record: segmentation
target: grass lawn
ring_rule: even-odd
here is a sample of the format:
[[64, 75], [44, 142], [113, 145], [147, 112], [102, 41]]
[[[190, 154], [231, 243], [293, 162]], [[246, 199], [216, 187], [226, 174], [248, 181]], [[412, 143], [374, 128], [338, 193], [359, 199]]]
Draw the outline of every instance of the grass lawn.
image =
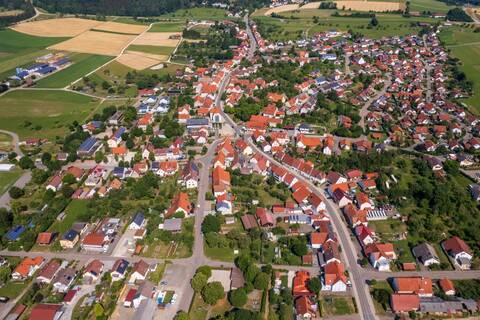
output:
[[406, 240], [401, 240], [393, 243], [395, 251], [397, 252], [398, 260], [399, 263], [411, 262], [415, 262], [416, 264], [416, 261], [408, 245], [408, 241]]
[[13, 171], [5, 172], [0, 172], [0, 195], [3, 195], [18, 179], [22, 174], [22, 170], [18, 169], [14, 169]]
[[207, 304], [205, 304], [200, 294], [195, 294], [190, 307], [189, 314], [189, 319], [192, 320], [205, 320], [207, 316], [209, 307]]
[[[31, 63], [38, 57], [48, 52], [45, 48], [65, 40], [68, 38], [43, 37], [39, 37], [28, 35], [8, 29], [4, 29], [0, 31], [0, 55], [0, 79], [5, 77], [6, 72], [14, 71], [16, 67]], [[12, 74], [6, 74], [7, 77]]]
[[182, 32], [185, 27], [185, 21], [166, 21], [164, 22], [160, 22], [153, 24], [151, 28], [147, 31], [150, 32]]
[[0, 120], [0, 128], [10, 131], [16, 132], [22, 138], [34, 136], [40, 138], [52, 139], [56, 136], [62, 136], [67, 132], [69, 124], [76, 120], [80, 122], [84, 121], [92, 111], [94, 111], [99, 105], [99, 100], [78, 94], [62, 91], [22, 90], [12, 91], [0, 97], [0, 109], [2, 113]]
[[353, 300], [354, 299], [350, 297], [336, 296], [326, 296], [321, 298], [320, 303], [321, 303], [322, 317], [331, 316], [336, 316], [347, 315], [356, 313], [355, 306]]
[[168, 56], [172, 53], [175, 48], [175, 47], [158, 46], [146, 45], [130, 45], [127, 49], [131, 51], [135, 51], [147, 53], [151, 54], [164, 55]]
[[166, 266], [167, 263], [162, 263], [164, 264], [158, 264], [157, 268], [154, 272], [150, 272], [148, 278], [149, 276], [149, 280], [155, 284], [157, 284], [160, 282], [163, 277], [163, 276]]
[[460, 100], [468, 105], [471, 111], [480, 115], [480, 61], [478, 58], [480, 54], [480, 33], [475, 33], [473, 29], [469, 28], [464, 28], [460, 26], [451, 26], [453, 27], [444, 28], [440, 34], [440, 38], [444, 43], [452, 56], [458, 58], [461, 62], [459, 69], [467, 75], [467, 78], [473, 82], [473, 95], [469, 98]]
[[0, 133], [0, 151], [9, 152], [12, 150], [12, 137], [9, 135], [2, 133]]
[[229, 262], [233, 262], [235, 256], [232, 249], [228, 247], [226, 248], [210, 248], [205, 242], [204, 245], [204, 251], [206, 256], [214, 260], [224, 261]]
[[74, 81], [78, 79], [112, 59], [114, 57], [100, 55], [82, 54], [76, 54], [71, 57], [73, 63], [68, 67], [42, 79], [37, 82], [36, 86], [42, 88], [61, 88], [65, 87], [69, 85]]
[[56, 221], [52, 224], [48, 230], [58, 232], [62, 234], [69, 230], [73, 224], [73, 223], [77, 222], [77, 218], [80, 214], [86, 210], [88, 201], [84, 200], [74, 199], [70, 203], [65, 210], [66, 214], [62, 221]]
[[[389, 294], [393, 293], [393, 290], [387, 281], [378, 281], [373, 285], [371, 287], [370, 293], [371, 292], [375, 289], [381, 289], [386, 290]], [[381, 302], [376, 300], [372, 297], [372, 298], [376, 312], [376, 313], [380, 315], [385, 314], [387, 310], [384, 308]]]
[[9, 281], [2, 287], [0, 287], [0, 296], [5, 296], [10, 298], [11, 299], [18, 297], [22, 292], [28, 285], [30, 281], [22, 282], [17, 282]]
[[[191, 256], [193, 250], [187, 245], [182, 242], [172, 243], [168, 242], [164, 242], [160, 240], [155, 240], [151, 243], [147, 243], [148, 247], [143, 251], [142, 256], [148, 257], [163, 258], [185, 258]], [[193, 234], [193, 228], [194, 218], [184, 218], [182, 226], [182, 234]]]

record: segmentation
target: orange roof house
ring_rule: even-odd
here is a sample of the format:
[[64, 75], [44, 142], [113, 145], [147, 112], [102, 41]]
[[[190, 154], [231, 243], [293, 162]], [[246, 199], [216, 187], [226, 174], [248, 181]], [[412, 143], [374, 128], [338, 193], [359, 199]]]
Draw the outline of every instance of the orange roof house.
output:
[[396, 292], [400, 294], [416, 294], [422, 297], [429, 297], [433, 295], [432, 279], [428, 278], [420, 277], [398, 277], [393, 279], [392, 285]]
[[444, 278], [439, 280], [439, 285], [443, 292], [447, 295], [455, 295], [455, 288], [453, 282], [449, 279]]
[[390, 302], [392, 309], [395, 313], [404, 313], [418, 310], [420, 306], [420, 299], [418, 295], [414, 294], [392, 294], [391, 297]]
[[297, 271], [295, 276], [293, 280], [293, 296], [296, 297], [303, 296], [307, 296], [311, 295], [311, 294], [307, 287], [307, 283], [310, 279], [310, 275], [308, 271], [302, 270], [298, 271]]
[[168, 218], [172, 216], [177, 212], [182, 212], [186, 215], [190, 214], [192, 210], [192, 206], [189, 200], [188, 194], [184, 192], [179, 192], [174, 198], [171, 205], [167, 211], [164, 218]]
[[38, 270], [41, 267], [45, 260], [43, 257], [39, 256], [38, 257], [32, 258], [26, 258], [19, 263], [13, 271], [11, 276], [13, 280], [23, 280], [33, 275], [37, 269]]

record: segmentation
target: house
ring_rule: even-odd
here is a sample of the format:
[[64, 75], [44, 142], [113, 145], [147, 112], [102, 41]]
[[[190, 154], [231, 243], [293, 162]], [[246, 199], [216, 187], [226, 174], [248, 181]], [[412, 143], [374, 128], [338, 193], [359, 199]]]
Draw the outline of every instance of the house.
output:
[[81, 144], [77, 150], [77, 155], [80, 157], [89, 157], [93, 155], [101, 146], [101, 141], [94, 137], [89, 137]]
[[173, 216], [175, 213], [180, 212], [187, 216], [191, 213], [193, 208], [192, 205], [189, 200], [188, 194], [184, 192], [181, 192], [177, 194], [176, 195], [172, 201], [171, 205], [167, 210], [165, 214], [165, 218], [169, 218]]
[[110, 270], [112, 281], [116, 281], [120, 280], [124, 278], [126, 274], [128, 266], [129, 266], [129, 262], [123, 259], [118, 259], [120, 260], [116, 260], [111, 270]]
[[234, 268], [231, 268], [230, 279], [230, 290], [233, 290], [241, 288], [245, 285], [245, 280], [242, 271], [236, 267], [232, 267]]
[[139, 262], [134, 263], [131, 276], [130, 277], [128, 282], [132, 284], [138, 281], [144, 281], [146, 278], [148, 274], [149, 270], [149, 264], [142, 260], [137, 261]]
[[272, 227], [275, 225], [275, 221], [272, 214], [269, 212], [264, 208], [257, 208], [256, 211], [256, 216], [259, 222], [259, 225], [262, 227]]
[[194, 189], [198, 187], [199, 175], [199, 171], [198, 167], [195, 163], [194, 161], [189, 161], [184, 167], [181, 173], [180, 180], [179, 180], [182, 186], [186, 187], [188, 189]]
[[176, 232], [180, 232], [182, 229], [182, 219], [178, 218], [172, 218], [168, 219], [165, 219], [163, 223], [159, 225], [159, 229], [172, 232], [174, 233]]
[[140, 213], [136, 213], [133, 219], [128, 228], [130, 230], [138, 230], [144, 228], [146, 225], [146, 220], [143, 214], [143, 213], [138, 212]]
[[46, 187], [47, 190], [51, 190], [54, 192], [56, 192], [61, 189], [62, 185], [63, 185], [62, 181], [62, 177], [59, 175], [54, 175], [49, 182]]
[[152, 298], [152, 294], [154, 291], [154, 287], [152, 283], [148, 281], [146, 281], [139, 287], [135, 296], [132, 302], [133, 302], [133, 306], [135, 309], [139, 308], [142, 301]]
[[416, 294], [396, 294], [396, 293], [391, 295], [390, 299], [390, 303], [392, 310], [396, 313], [407, 313], [411, 311], [415, 311], [419, 310], [420, 306], [420, 297]]
[[449, 279], [443, 278], [444, 279], [440, 279], [438, 283], [443, 292], [448, 296], [453, 296], [456, 294], [455, 289], [453, 282]]
[[41, 303], [34, 306], [31, 311], [30, 315], [28, 319], [31, 320], [59, 320], [63, 314], [63, 309], [61, 304], [45, 304]]
[[94, 261], [93, 259], [90, 263], [89, 262], [85, 268], [83, 276], [85, 280], [86, 280], [91, 283], [93, 283], [97, 281], [103, 271], [104, 265], [101, 261], [100, 261], [96, 259]]
[[253, 215], [249, 214], [245, 214], [241, 216], [241, 220], [242, 224], [245, 229], [245, 230], [249, 230], [258, 227], [257, 221]]
[[295, 312], [296, 316], [295, 319], [298, 320], [305, 320], [316, 319], [316, 311], [317, 307], [316, 304], [311, 301], [309, 297], [305, 296], [299, 296], [295, 301]]
[[36, 243], [39, 245], [50, 245], [53, 240], [55, 236], [55, 234], [51, 232], [42, 232], [37, 235]]
[[37, 277], [36, 278], [36, 282], [50, 284], [53, 279], [59, 270], [60, 268], [60, 263], [55, 260], [51, 260], [41, 269]]
[[392, 286], [396, 293], [401, 294], [416, 294], [421, 297], [433, 297], [433, 289], [432, 282], [431, 278], [417, 277], [397, 277], [392, 279]]
[[374, 243], [366, 246], [364, 250], [366, 255], [367, 255], [372, 266], [380, 271], [390, 271], [390, 263], [397, 258], [397, 257], [392, 244], [388, 243]]
[[17, 225], [7, 232], [6, 237], [9, 241], [15, 241], [19, 239], [19, 238], [23, 233], [26, 230], [24, 226], [18, 225]]
[[70, 229], [63, 235], [60, 241], [60, 244], [63, 249], [72, 249], [80, 239], [80, 236], [78, 232], [72, 229]]
[[108, 249], [109, 244], [104, 234], [100, 232], [92, 232], [85, 236], [85, 237], [82, 242], [81, 247], [82, 249], [86, 251], [101, 252], [106, 252]]
[[30, 277], [39, 269], [40, 269], [43, 264], [45, 260], [43, 257], [39, 256], [38, 257], [32, 258], [25, 258], [16, 266], [11, 275], [12, 279], [17, 281], [24, 280], [29, 277]]
[[72, 284], [75, 279], [77, 272], [74, 268], [68, 267], [67, 268], [61, 269], [58, 273], [53, 281], [53, 286], [55, 291], [63, 293], [67, 293], [68, 289]]
[[440, 261], [435, 251], [435, 250], [430, 244], [426, 243], [422, 243], [412, 248], [412, 252], [415, 257], [423, 264], [428, 267], [429, 266], [435, 264], [440, 264]]
[[311, 294], [307, 287], [307, 284], [310, 279], [310, 274], [308, 271], [302, 270], [298, 270], [300, 271], [297, 271], [293, 280], [293, 287], [292, 292], [294, 297], [305, 296], [310, 296]]
[[342, 262], [334, 261], [325, 265], [323, 269], [324, 271], [322, 275], [322, 290], [324, 291], [341, 292], [345, 292], [347, 288], [347, 277], [345, 276], [345, 272], [344, 267]]
[[130, 288], [125, 297], [123, 305], [125, 306], [123, 307], [132, 307], [133, 305], [133, 301], [135, 297], [137, 294], [137, 289], [133, 288]]
[[455, 263], [460, 269], [465, 270], [469, 270], [471, 265], [471, 261], [473, 258], [473, 254], [470, 248], [463, 240], [456, 236], [453, 237], [442, 242], [442, 246], [446, 253], [453, 259]]

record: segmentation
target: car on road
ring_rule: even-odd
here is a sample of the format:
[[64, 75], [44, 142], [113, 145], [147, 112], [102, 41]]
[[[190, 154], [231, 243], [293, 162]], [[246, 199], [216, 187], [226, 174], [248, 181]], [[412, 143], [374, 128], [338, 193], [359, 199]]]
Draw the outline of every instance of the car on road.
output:
[[0, 303], [7, 303], [10, 299], [9, 297], [1, 296], [0, 297]]

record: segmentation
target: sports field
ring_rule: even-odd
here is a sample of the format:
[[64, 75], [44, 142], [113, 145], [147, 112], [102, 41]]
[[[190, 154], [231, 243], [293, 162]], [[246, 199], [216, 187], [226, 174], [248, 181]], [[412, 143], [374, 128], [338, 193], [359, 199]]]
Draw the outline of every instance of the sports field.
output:
[[2, 115], [0, 118], [0, 128], [18, 133], [22, 139], [29, 137], [33, 137], [53, 139], [57, 136], [62, 136], [66, 134], [68, 130], [68, 126], [75, 120], [82, 122], [87, 118], [87, 116], [99, 106], [99, 100], [75, 93], [62, 91], [36, 90], [19, 90], [12, 91], [0, 97], [0, 110]]
[[32, 36], [28, 35], [8, 29], [0, 30], [0, 80], [11, 75], [14, 71], [16, 67], [24, 65], [33, 62], [38, 57], [48, 52], [45, 48], [56, 43], [66, 40], [66, 38], [48, 38]]
[[80, 53], [81, 54], [76, 54], [71, 57], [73, 63], [68, 67], [49, 76], [45, 78], [38, 81], [36, 86], [40, 88], [63, 88], [67, 86], [71, 83], [104, 64], [114, 58], [109, 56], [97, 55], [86, 54]]
[[473, 96], [469, 98], [461, 100], [469, 106], [471, 111], [480, 114], [480, 33], [475, 33], [473, 28], [464, 28], [460, 26], [452, 26], [441, 30], [440, 38], [445, 44], [451, 55], [461, 60], [461, 64], [459, 69], [465, 73], [467, 77], [467, 79], [473, 82]]

